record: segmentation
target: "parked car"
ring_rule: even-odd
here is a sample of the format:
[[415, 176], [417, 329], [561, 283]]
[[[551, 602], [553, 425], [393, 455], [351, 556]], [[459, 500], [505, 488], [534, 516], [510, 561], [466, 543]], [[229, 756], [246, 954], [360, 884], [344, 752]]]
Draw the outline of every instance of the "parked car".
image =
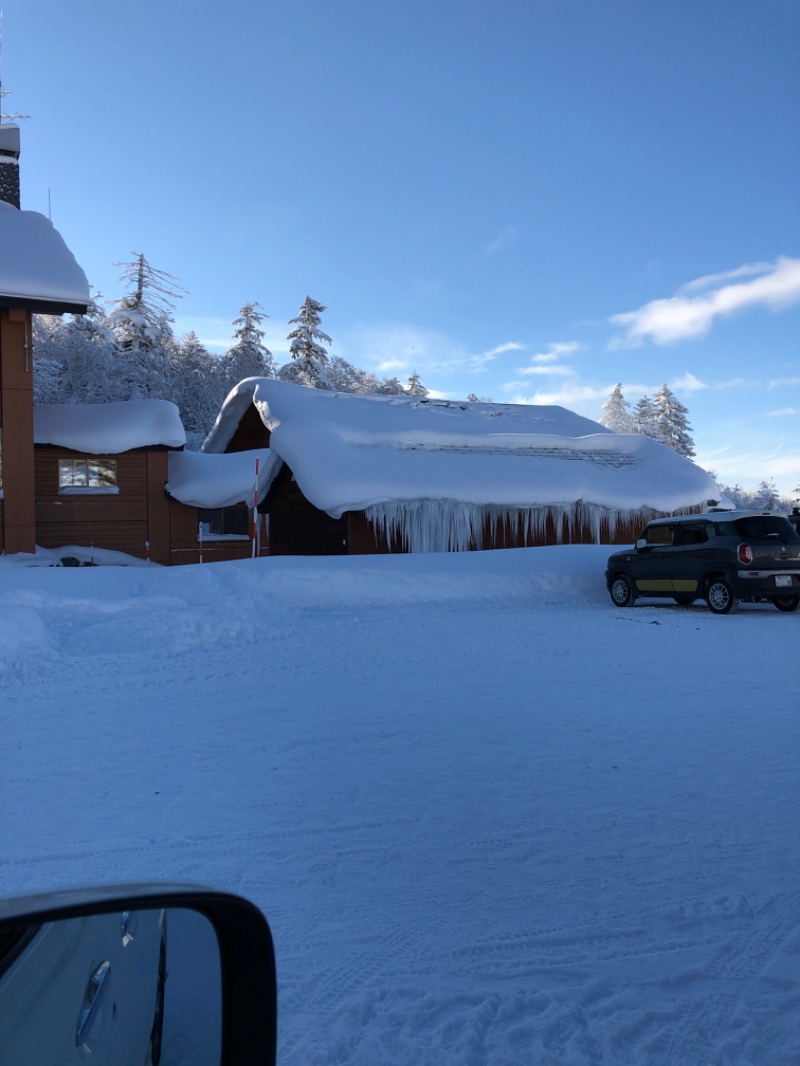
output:
[[727, 511], [652, 520], [645, 528], [633, 548], [616, 552], [609, 557], [605, 577], [612, 602], [619, 607], [631, 606], [640, 597], [671, 598], [680, 605], [690, 605], [703, 596], [713, 614], [727, 614], [741, 601], [769, 601], [782, 611], [789, 612], [800, 608], [800, 534], [785, 516], [742, 511]]

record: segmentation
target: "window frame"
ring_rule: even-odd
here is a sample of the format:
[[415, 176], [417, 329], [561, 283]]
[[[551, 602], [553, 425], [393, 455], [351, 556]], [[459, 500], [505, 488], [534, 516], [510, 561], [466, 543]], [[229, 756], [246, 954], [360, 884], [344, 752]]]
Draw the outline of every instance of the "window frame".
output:
[[[249, 508], [233, 506], [234, 507], [206, 508], [198, 508], [198, 515], [199, 531], [198, 539], [204, 542], [209, 541], [226, 541], [249, 542], [251, 538], [250, 526], [251, 521]], [[212, 519], [204, 516], [219, 516], [218, 530], [205, 529], [204, 526], [212, 524]], [[226, 531], [226, 525], [244, 526], [245, 533]], [[235, 515], [237, 519], [235, 523], [225, 521]]]
[[[58, 458], [58, 495], [119, 495], [117, 459], [102, 459], [96, 456]], [[64, 474], [67, 470], [71, 471], [68, 481]]]

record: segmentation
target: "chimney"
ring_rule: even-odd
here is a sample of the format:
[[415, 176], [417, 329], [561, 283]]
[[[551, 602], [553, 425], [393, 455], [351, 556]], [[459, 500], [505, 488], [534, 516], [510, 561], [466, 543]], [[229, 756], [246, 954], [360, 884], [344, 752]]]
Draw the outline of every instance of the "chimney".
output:
[[20, 183], [19, 174], [20, 134], [19, 127], [11, 124], [0, 124], [0, 200], [11, 204], [20, 209]]

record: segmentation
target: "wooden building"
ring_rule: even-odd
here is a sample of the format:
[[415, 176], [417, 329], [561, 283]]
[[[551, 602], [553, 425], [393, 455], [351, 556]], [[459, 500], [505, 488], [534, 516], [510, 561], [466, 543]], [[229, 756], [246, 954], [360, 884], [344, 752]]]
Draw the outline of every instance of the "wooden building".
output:
[[309, 389], [273, 379], [246, 379], [229, 395], [202, 450], [212, 454], [234, 453], [240, 449], [269, 448], [275, 460], [259, 506], [268, 515], [271, 554], [360, 554], [394, 551], [452, 551], [568, 543], [630, 543], [650, 517], [700, 509], [717, 496], [717, 485], [704, 470], [644, 435], [617, 435], [595, 422], [559, 407], [488, 404], [405, 397], [341, 394]]
[[33, 553], [36, 545], [36, 518], [34, 466], [32, 313], [49, 314], [84, 313], [88, 305], [89, 291], [85, 276], [59, 234], [45, 217], [35, 212], [21, 211], [17, 205], [0, 201], [0, 553]]

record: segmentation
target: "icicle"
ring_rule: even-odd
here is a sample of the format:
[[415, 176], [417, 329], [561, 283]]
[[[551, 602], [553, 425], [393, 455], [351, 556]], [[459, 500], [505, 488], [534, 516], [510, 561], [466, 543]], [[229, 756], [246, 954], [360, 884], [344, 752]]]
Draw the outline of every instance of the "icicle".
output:
[[[388, 543], [399, 542], [403, 550], [411, 552], [451, 552], [492, 547], [498, 540], [498, 531], [508, 532], [509, 539], [525, 544], [532, 540], [546, 543], [550, 525], [559, 544], [583, 539], [586, 530], [594, 543], [602, 543], [603, 532], [612, 542], [620, 525], [638, 520], [644, 525], [650, 516], [649, 512], [616, 510], [581, 501], [571, 504], [555, 504], [539, 507], [526, 508], [474, 504], [456, 501], [411, 500], [386, 502], [365, 509], [365, 517], [373, 525], [376, 537], [384, 537]], [[488, 543], [484, 543], [484, 533], [488, 534]]]

